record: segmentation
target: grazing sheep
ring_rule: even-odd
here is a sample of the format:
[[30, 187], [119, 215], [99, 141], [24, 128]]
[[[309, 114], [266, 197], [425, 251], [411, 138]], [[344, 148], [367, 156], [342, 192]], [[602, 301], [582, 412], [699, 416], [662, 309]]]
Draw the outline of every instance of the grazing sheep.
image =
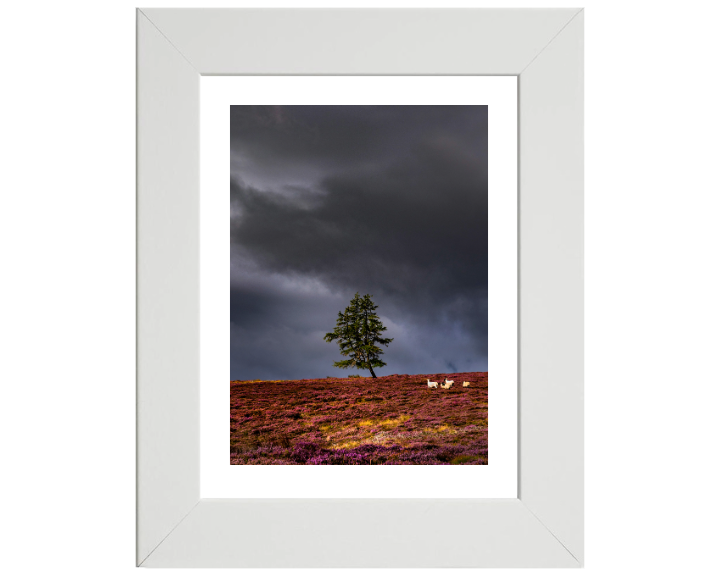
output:
[[450, 381], [446, 379], [445, 380], [445, 384], [447, 385], [451, 385], [455, 382], [454, 381]]
[[436, 388], [438, 387], [438, 383], [436, 382], [431, 382], [428, 378], [427, 380], [428, 384], [428, 388]]
[[454, 381], [448, 381], [446, 378], [445, 382], [440, 386], [444, 389], [450, 389]]
[[470, 386], [470, 382], [463, 382], [462, 386], [464, 387], [468, 387]]

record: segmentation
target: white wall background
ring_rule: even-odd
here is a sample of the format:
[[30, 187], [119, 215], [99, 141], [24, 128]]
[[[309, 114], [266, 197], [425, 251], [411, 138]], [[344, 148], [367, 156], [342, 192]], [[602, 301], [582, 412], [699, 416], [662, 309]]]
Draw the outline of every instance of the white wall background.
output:
[[[3, 8], [1, 43], [3, 79], [0, 131], [3, 163], [0, 172], [0, 353], [2, 468], [2, 571], [11, 574], [125, 575], [134, 568], [134, 2], [111, 0], [104, 2], [15, 2]], [[720, 402], [718, 361], [720, 208], [718, 173], [717, 4], [712, 2], [661, 3], [632, 0], [586, 0], [587, 186], [587, 347], [586, 418], [587, 574], [710, 573], [716, 564], [718, 502], [717, 413]], [[388, 5], [392, 3], [304, 2], [312, 6]], [[514, 5], [513, 3], [451, 2], [451, 6]], [[392, 2], [398, 6], [436, 5], [440, 2]], [[215, 1], [214, 6], [259, 4]], [[545, 2], [524, 1], [520, 6], [544, 6]], [[193, 5], [179, 0], [158, 5]], [[555, 0], [548, 5], [577, 5]]]

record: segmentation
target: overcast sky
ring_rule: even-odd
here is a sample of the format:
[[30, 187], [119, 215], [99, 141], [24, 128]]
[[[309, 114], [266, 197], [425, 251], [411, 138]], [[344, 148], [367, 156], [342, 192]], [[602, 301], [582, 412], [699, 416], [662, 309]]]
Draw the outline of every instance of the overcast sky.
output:
[[331, 365], [342, 358], [337, 343], [323, 342], [323, 336], [334, 328], [337, 313], [348, 305], [355, 292], [372, 294], [388, 337], [394, 338], [382, 358], [388, 365], [374, 371], [379, 375], [487, 370], [487, 106], [232, 106], [231, 111], [231, 379], [295, 379], [370, 373], [366, 371], [337, 369]]

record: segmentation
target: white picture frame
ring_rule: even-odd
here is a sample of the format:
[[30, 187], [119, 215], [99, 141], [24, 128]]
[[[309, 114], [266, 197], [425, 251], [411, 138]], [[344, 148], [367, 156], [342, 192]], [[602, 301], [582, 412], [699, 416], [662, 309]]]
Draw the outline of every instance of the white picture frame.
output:
[[[139, 9], [137, 13], [137, 566], [149, 567], [581, 567], [583, 558], [583, 9]], [[518, 242], [519, 246], [518, 289], [518, 499], [437, 499], [315, 500], [201, 499], [199, 477], [199, 91], [202, 75], [518, 75]]]

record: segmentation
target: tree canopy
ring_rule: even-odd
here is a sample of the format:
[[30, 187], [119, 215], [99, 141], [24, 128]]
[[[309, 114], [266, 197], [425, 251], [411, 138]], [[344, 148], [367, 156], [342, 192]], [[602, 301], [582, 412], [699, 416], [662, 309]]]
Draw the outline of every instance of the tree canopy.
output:
[[369, 370], [373, 378], [377, 378], [373, 368], [378, 368], [387, 365], [379, 358], [384, 352], [378, 345], [387, 346], [394, 339], [382, 337], [382, 333], [388, 329], [383, 325], [375, 311], [378, 307], [372, 300], [372, 295], [367, 294], [363, 296], [356, 293], [350, 304], [344, 311], [338, 313], [335, 329], [325, 335], [324, 340], [328, 342], [338, 341], [341, 355], [349, 358], [334, 363], [333, 366], [345, 369], [353, 367]]

